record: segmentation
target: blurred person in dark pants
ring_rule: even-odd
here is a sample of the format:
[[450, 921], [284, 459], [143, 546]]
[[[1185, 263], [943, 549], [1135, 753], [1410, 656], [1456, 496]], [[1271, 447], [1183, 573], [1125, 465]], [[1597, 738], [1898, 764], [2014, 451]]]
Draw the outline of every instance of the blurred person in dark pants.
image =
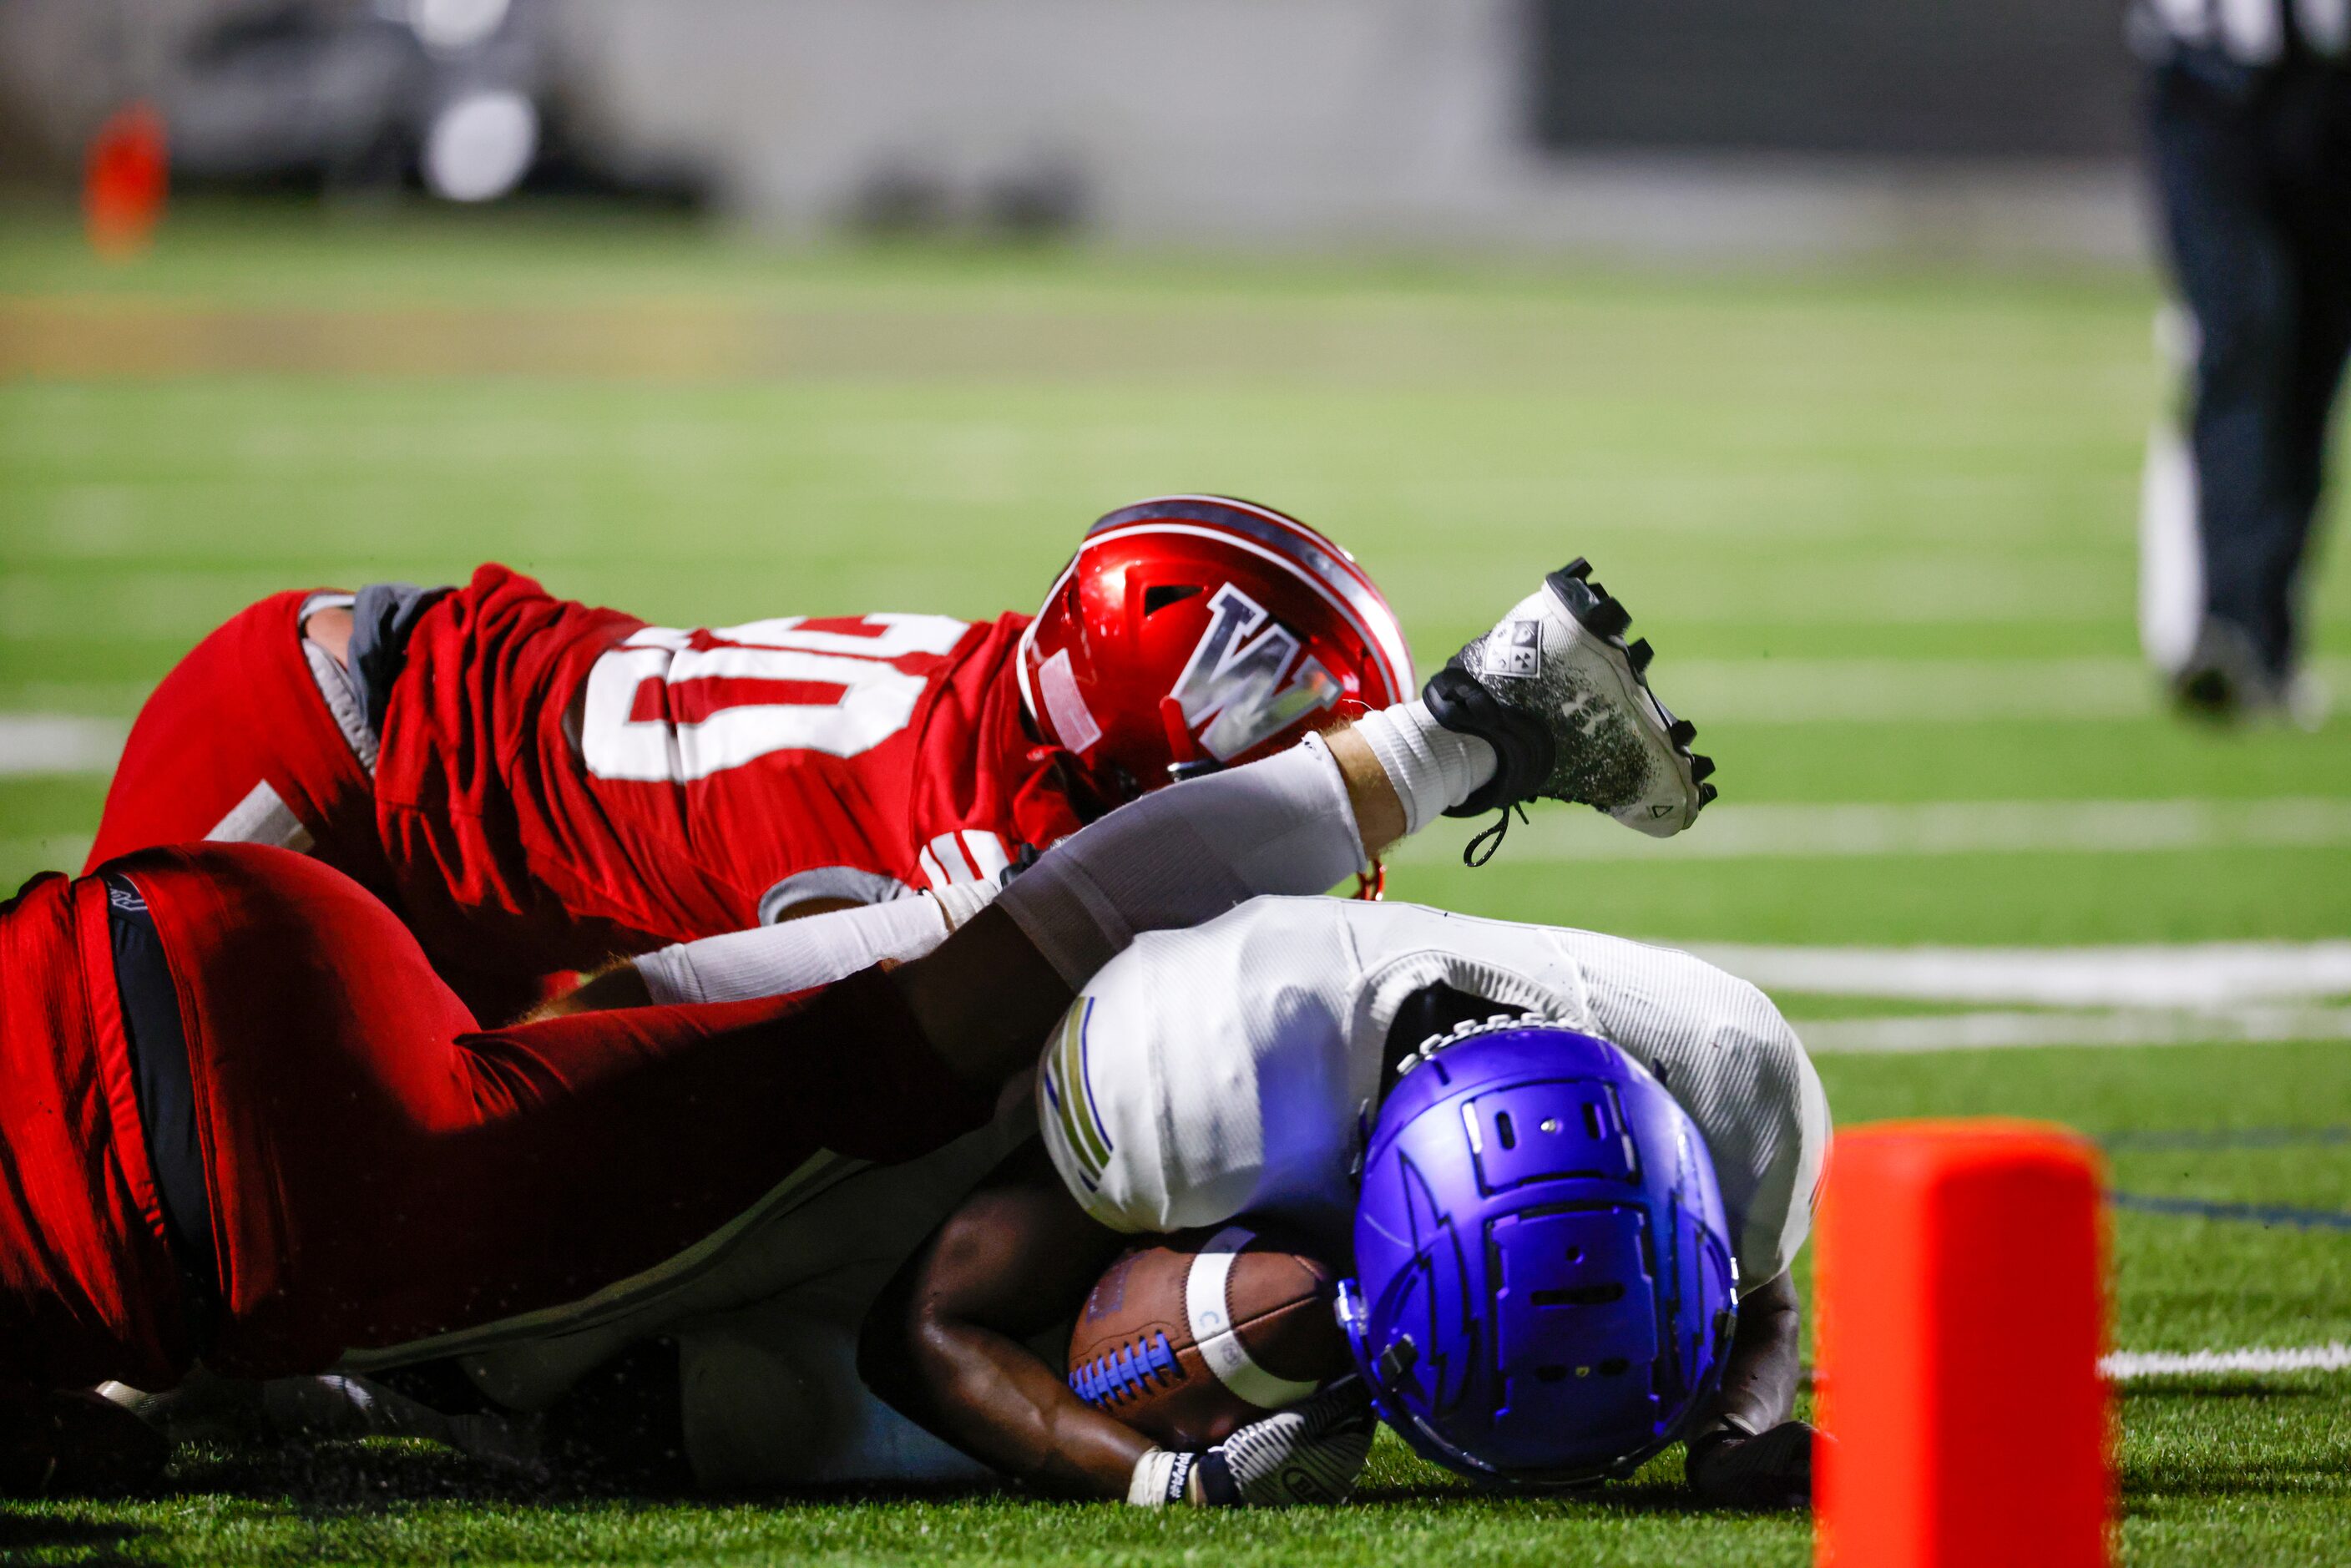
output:
[[2329, 423], [2351, 332], [2351, 0], [2140, 0], [2132, 18], [2135, 41], [2152, 64], [2147, 94], [2152, 174], [2182, 314], [2168, 337], [2187, 372], [2185, 431], [2161, 424], [2151, 439], [2143, 499], [2140, 618], [2145, 650], [2186, 710], [2220, 718], [2279, 716], [2314, 724], [2325, 699], [2301, 669], [2300, 579], [2323, 486]]

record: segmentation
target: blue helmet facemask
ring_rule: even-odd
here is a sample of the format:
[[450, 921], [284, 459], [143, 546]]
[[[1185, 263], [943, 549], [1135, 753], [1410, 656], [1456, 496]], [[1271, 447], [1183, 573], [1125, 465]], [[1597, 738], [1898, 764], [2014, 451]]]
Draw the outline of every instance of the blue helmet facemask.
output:
[[1380, 1110], [1366, 1149], [1354, 1228], [1355, 1277], [1341, 1283], [1339, 1316], [1380, 1414], [1424, 1458], [1491, 1485], [1535, 1488], [1580, 1485], [1626, 1475], [1673, 1441], [1718, 1386], [1736, 1322], [1737, 1272], [1713, 1164], [1698, 1127], [1653, 1075], [1613, 1043], [1552, 1023], [1511, 1018], [1466, 1026], [1422, 1048]]

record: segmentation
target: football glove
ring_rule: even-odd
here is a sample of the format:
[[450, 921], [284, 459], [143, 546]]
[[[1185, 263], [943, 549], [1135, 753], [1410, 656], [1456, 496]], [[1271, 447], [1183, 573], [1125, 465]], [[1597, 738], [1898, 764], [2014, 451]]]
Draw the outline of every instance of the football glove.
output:
[[1152, 1507], [1186, 1502], [1198, 1506], [1285, 1506], [1299, 1503], [1333, 1503], [1345, 1500], [1366, 1462], [1377, 1423], [1363, 1385], [1351, 1378], [1297, 1405], [1239, 1428], [1219, 1445], [1200, 1453], [1172, 1453], [1154, 1448], [1136, 1463], [1128, 1501]]

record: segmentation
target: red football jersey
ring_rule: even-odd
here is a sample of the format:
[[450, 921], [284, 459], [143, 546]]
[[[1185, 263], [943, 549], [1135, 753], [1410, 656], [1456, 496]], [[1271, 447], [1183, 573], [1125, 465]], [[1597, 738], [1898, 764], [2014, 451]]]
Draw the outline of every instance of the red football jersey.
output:
[[378, 824], [403, 908], [430, 949], [455, 948], [542, 970], [590, 967], [614, 955], [772, 921], [811, 901], [873, 902], [932, 885], [994, 879], [1030, 847], [1041, 849], [1080, 826], [1050, 759], [1023, 726], [1014, 672], [1023, 616], [978, 624], [926, 614], [778, 618], [714, 630], [670, 630], [550, 596], [528, 578], [491, 565], [422, 619], [389, 705], [374, 783]]

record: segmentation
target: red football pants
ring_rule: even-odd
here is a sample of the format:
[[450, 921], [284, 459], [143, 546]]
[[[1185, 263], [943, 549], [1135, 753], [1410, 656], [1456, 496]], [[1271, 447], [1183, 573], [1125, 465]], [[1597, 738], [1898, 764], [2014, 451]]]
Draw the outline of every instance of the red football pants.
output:
[[440, 981], [401, 922], [358, 885], [312, 860], [257, 845], [211, 844], [143, 852], [118, 863], [146, 894], [179, 992], [214, 1213], [226, 1318], [206, 1359], [225, 1373], [266, 1376], [322, 1369], [346, 1350], [392, 1345], [573, 1301], [659, 1262], [717, 1229], [820, 1150], [886, 1162], [919, 1155], [986, 1122], [994, 1096], [958, 1081], [937, 1061], [888, 981], [875, 971], [793, 998], [585, 1015], [485, 1031]]

